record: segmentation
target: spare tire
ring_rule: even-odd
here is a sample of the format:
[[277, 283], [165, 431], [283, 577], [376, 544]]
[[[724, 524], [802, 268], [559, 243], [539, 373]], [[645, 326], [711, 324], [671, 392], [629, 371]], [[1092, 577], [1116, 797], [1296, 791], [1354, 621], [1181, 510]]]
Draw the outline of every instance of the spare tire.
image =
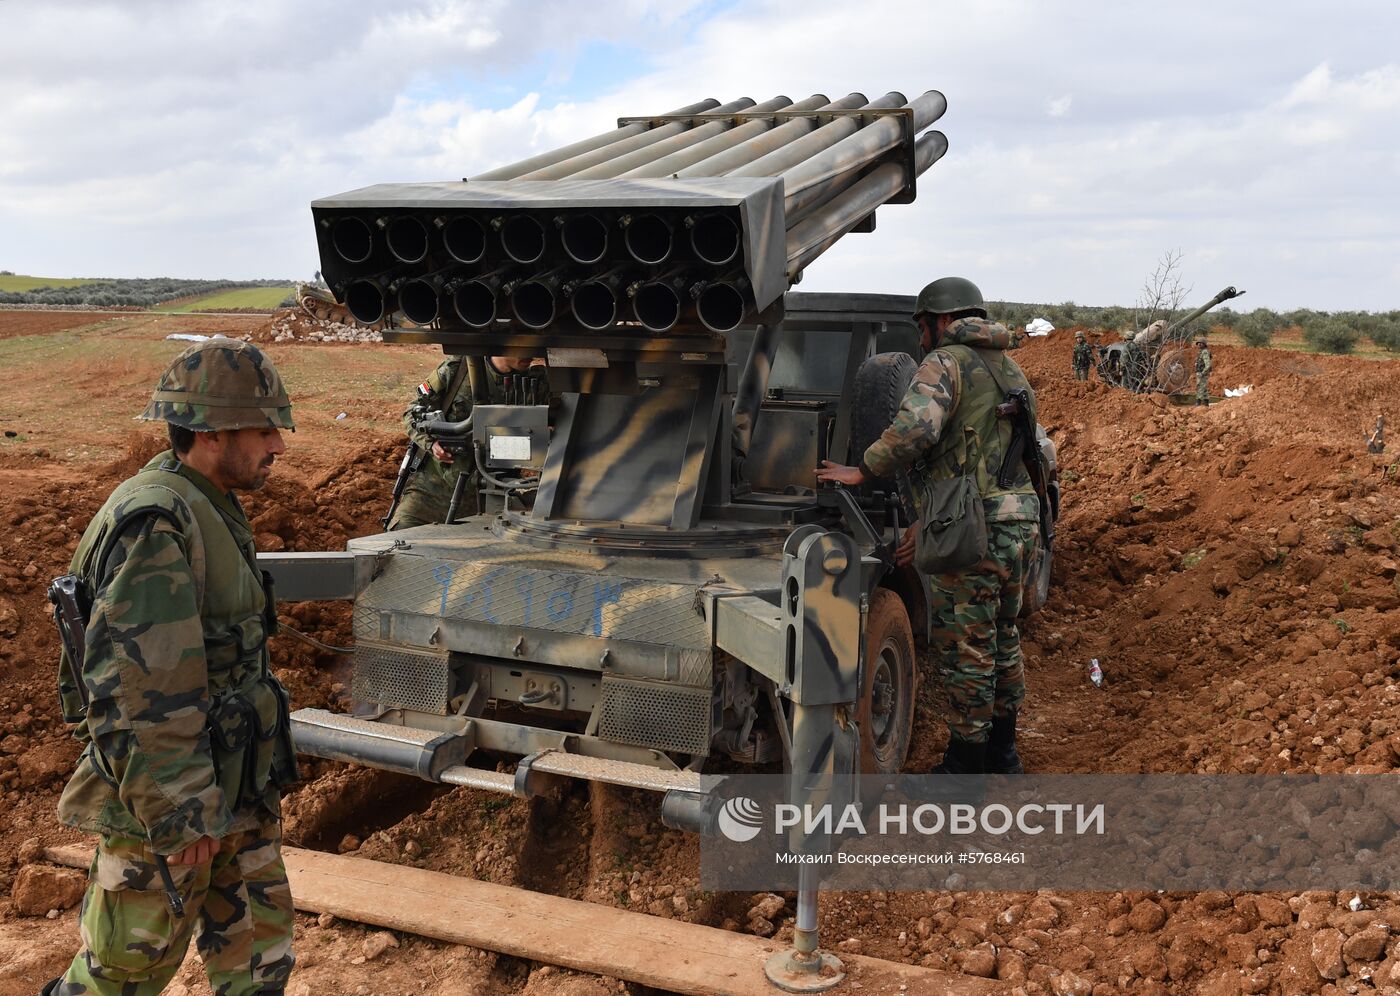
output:
[[874, 355], [865, 360], [859, 368], [854, 381], [852, 396], [851, 452], [848, 459], [849, 464], [858, 466], [865, 451], [892, 423], [899, 410], [918, 365], [907, 352], [888, 352]]

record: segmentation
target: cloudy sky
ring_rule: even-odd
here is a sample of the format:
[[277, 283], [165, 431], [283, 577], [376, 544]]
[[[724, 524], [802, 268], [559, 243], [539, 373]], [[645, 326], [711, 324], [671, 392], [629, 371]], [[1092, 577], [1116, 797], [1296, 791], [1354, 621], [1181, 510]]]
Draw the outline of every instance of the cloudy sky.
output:
[[1375, 2], [992, 0], [713, 0], [374, 0], [0, 0], [0, 268], [48, 276], [309, 277], [317, 266], [308, 202], [371, 182], [458, 178], [608, 129], [618, 116], [661, 112], [699, 99], [927, 91], [946, 93], [949, 154], [924, 177], [916, 203], [882, 209], [876, 234], [850, 236], [809, 269], [803, 289], [913, 292], [927, 279], [953, 271], [976, 279], [990, 298], [1130, 305], [1161, 254], [1180, 249], [1185, 280], [1201, 300], [1231, 282], [1250, 292], [1237, 306], [1397, 309], [1400, 298], [1400, 4]]

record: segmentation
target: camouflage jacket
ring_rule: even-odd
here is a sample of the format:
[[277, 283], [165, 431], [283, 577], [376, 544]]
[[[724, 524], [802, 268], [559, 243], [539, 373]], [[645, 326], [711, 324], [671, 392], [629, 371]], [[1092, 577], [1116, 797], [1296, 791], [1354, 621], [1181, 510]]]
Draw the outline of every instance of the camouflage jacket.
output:
[[[234, 730], [217, 728], [225, 705], [245, 706], [241, 695], [254, 686], [260, 690], [253, 705], [259, 728], [278, 727], [286, 696], [267, 669], [265, 594], [255, 564], [252, 531], [238, 501], [166, 451], [116, 490], [86, 529], [70, 570], [87, 578], [93, 593], [82, 677], [90, 703], [73, 735], [87, 746], [59, 802], [60, 821], [89, 832], [147, 838], [158, 853], [175, 853], [206, 835], [216, 838], [255, 826], [278, 811], [278, 789], [262, 773], [245, 797], [243, 755], [237, 753], [230, 775], [224, 734], [247, 736], [250, 719], [246, 710], [230, 717]], [[74, 690], [65, 673], [59, 682], [66, 716], [75, 715]], [[219, 731], [221, 750], [211, 744], [211, 728]]]
[[1195, 371], [1198, 375], [1211, 373], [1212, 367], [1212, 359], [1208, 348], [1203, 348], [1198, 351], [1195, 363]]
[[1093, 350], [1089, 343], [1081, 341], [1076, 343], [1073, 349], [1072, 364], [1075, 369], [1087, 368], [1091, 365]]
[[[431, 455], [432, 440], [423, 427], [441, 411], [443, 420], [455, 422], [463, 421], [471, 414], [473, 407], [472, 391], [468, 380], [464, 380], [451, 404], [444, 408], [447, 393], [459, 366], [464, 360], [460, 357], [450, 357], [442, 362], [418, 388], [417, 396], [403, 414], [403, 423], [409, 438], [429, 454], [420, 471], [441, 477], [454, 478], [461, 468], [457, 463], [445, 465]], [[484, 364], [487, 373], [489, 398], [492, 403], [505, 403], [505, 379], [492, 365], [488, 359]]]
[[[1003, 352], [1013, 347], [1014, 337], [1002, 326], [987, 319], [963, 318], [949, 325], [939, 346], [928, 354], [917, 370], [893, 423], [866, 450], [861, 463], [877, 477], [891, 478], [899, 469], [925, 464], [939, 455], [945, 441], [954, 442], [947, 430], [961, 424], [963, 409], [973, 407], [965, 385], [974, 376], [977, 390], [993, 392], [993, 397], [976, 399], [994, 405], [1001, 400], [999, 389], [973, 355], [975, 349], [999, 351], [1003, 358], [1001, 376], [1008, 389], [1024, 386], [1035, 400], [1019, 368]], [[1040, 506], [1027, 477], [1022, 478], [1005, 494], [988, 495], [989, 488], [983, 488], [984, 505], [989, 521], [1036, 521]], [[996, 440], [980, 440], [982, 457], [1000, 463]], [[965, 368], [957, 353], [966, 353], [975, 364]], [[956, 351], [945, 347], [965, 346], [973, 349]]]

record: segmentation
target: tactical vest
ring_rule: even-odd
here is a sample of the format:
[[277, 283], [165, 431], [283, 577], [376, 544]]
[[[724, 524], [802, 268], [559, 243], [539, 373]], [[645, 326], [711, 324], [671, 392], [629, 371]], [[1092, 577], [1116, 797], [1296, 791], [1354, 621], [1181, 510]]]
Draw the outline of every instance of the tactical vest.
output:
[[[987, 521], [1036, 520], [1038, 507], [1033, 486], [1023, 466], [1017, 466], [1011, 487], [1002, 489], [997, 480], [1005, 454], [1010, 447], [1013, 431], [1011, 420], [997, 418], [995, 409], [1004, 399], [1004, 390], [1031, 389], [1022, 372], [1000, 349], [979, 349], [961, 343], [938, 347], [956, 362], [958, 369], [958, 402], [931, 452], [915, 468], [929, 481], [959, 478], [971, 464]], [[1000, 387], [988, 369], [989, 365], [1000, 381]]]
[[[126, 525], [151, 514], [163, 517], [183, 533], [195, 584], [207, 667], [208, 729], [216, 779], [232, 812], [262, 803], [275, 813], [278, 787], [297, 781], [294, 747], [290, 737], [289, 702], [285, 689], [270, 671], [267, 642], [277, 623], [269, 583], [258, 569], [252, 531], [235, 499], [182, 472], [182, 466], [169, 451], [154, 458], [143, 470], [117, 487], [94, 519], [75, 552], [71, 568], [95, 592], [102, 579], [106, 561]], [[115, 790], [114, 778], [84, 725], [76, 731], [95, 772]], [[82, 709], [75, 689], [68, 686], [66, 661], [59, 681], [65, 719], [71, 722]]]

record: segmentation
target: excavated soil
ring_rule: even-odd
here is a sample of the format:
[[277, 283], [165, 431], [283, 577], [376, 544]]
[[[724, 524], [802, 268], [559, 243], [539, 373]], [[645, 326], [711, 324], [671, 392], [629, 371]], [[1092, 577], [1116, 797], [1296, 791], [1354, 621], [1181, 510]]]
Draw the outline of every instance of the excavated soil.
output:
[[[1400, 760], [1400, 490], [1393, 461], [1365, 453], [1363, 434], [1382, 410], [1393, 416], [1400, 364], [1223, 346], [1215, 350], [1215, 390], [1252, 383], [1251, 393], [1200, 410], [1071, 379], [1069, 331], [1033, 340], [1017, 354], [1038, 391], [1042, 418], [1058, 445], [1065, 489], [1052, 602], [1024, 628], [1030, 691], [1022, 722], [1026, 766], [1044, 772], [1392, 772]], [[1400, 895], [1361, 894], [1364, 912], [1352, 913], [1353, 894], [1102, 894], [1029, 892], [824, 894], [820, 908], [824, 942], [843, 950], [999, 978], [1027, 993], [1400, 993]], [[698, 886], [698, 840], [660, 826], [653, 796], [577, 784], [557, 800], [523, 802], [319, 761], [285, 803], [289, 841], [763, 935], [791, 936], [794, 896], [703, 893]], [[76, 753], [52, 702], [55, 642], [45, 609], [43, 584], [64, 567], [83, 527], [110, 489], [158, 447], [157, 436], [134, 432], [117, 461], [0, 468], [0, 766], [0, 895], [8, 896], [35, 846], [80, 839], [54, 823], [54, 803]], [[312, 915], [298, 917], [296, 993], [520, 993], [579, 996], [640, 989], [477, 951]], [[262, 549], [337, 549], [349, 537], [377, 530], [400, 442], [389, 432], [346, 438], [321, 421], [304, 427], [268, 487], [246, 501]], [[24, 917], [14, 901], [0, 901], [0, 994], [33, 992], [68, 960], [77, 943], [74, 909]], [[279, 635], [273, 659], [297, 706], [345, 704], [346, 660]], [[332, 645], [351, 639], [345, 606], [297, 606], [283, 612], [294, 626]], [[924, 770], [937, 759], [945, 736], [926, 682], [909, 770]], [[402, 347], [314, 342], [300, 337], [274, 346], [313, 366], [351, 349], [384, 352]], [[192, 960], [171, 992], [208, 992]], [[258, 340], [271, 340], [269, 321], [227, 319]], [[431, 354], [402, 351], [405, 376], [431, 367]], [[1097, 657], [1107, 678], [1100, 689], [1087, 679], [1088, 660]], [[382, 401], [381, 424], [392, 424], [398, 406]]]
[[113, 314], [109, 312], [55, 311], [7, 311], [0, 314], [0, 338], [48, 334], [85, 326], [113, 319]]

